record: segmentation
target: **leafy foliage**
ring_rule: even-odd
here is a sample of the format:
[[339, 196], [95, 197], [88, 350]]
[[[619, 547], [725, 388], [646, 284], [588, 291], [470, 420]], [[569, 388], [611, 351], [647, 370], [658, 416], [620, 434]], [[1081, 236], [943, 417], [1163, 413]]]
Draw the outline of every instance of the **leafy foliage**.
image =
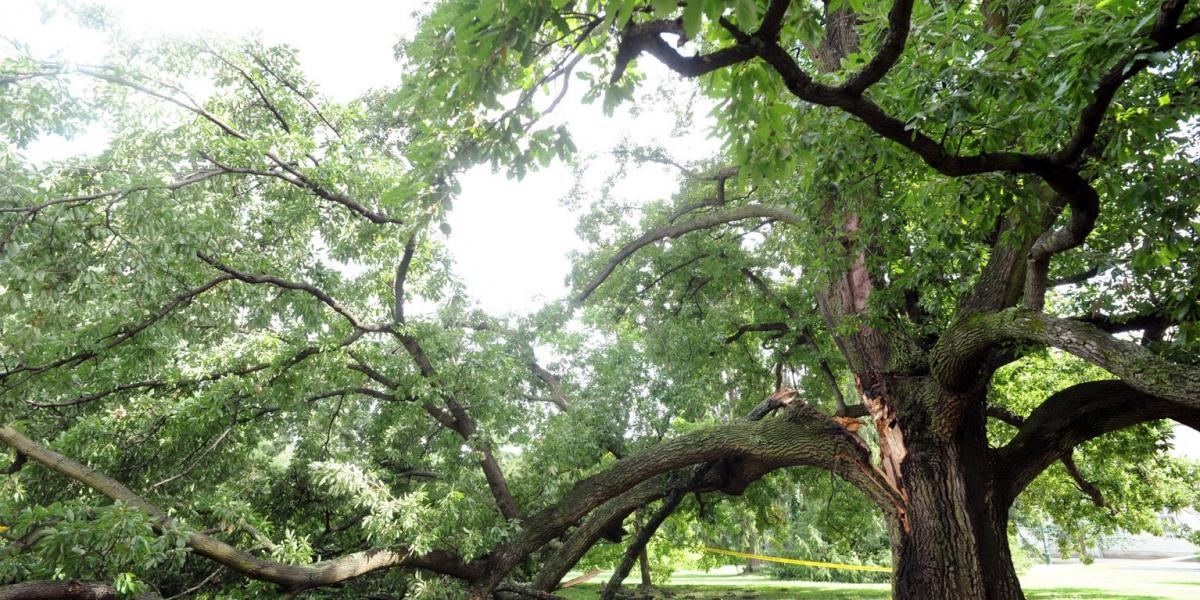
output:
[[[877, 330], [907, 350], [887, 365], [903, 377], [926, 377], [937, 338], [956, 324], [999, 254], [1081, 214], [1034, 172], [998, 169], [948, 179], [903, 144], [921, 134], [961, 157], [1056, 152], [1113, 68], [1144, 62], [1144, 71], [1119, 88], [1090, 152], [1071, 163], [1103, 208], [1087, 239], [1054, 255], [1051, 313], [1118, 327], [1149, 318], [1145, 347], [1183, 366], [1195, 366], [1200, 305], [1200, 196], [1195, 172], [1198, 57], [1195, 40], [1130, 57], [1150, 33], [1155, 14], [1138, 2], [1005, 3], [994, 13], [975, 3], [917, 3], [907, 47], [868, 95], [910, 135], [881, 140], [879, 127], [836, 106], [800, 103], [784, 77], [763, 60], [736, 61], [697, 78], [694, 91], [713, 103], [708, 120], [722, 152], [697, 164], [676, 164], [665, 149], [635, 139], [615, 153], [608, 182], [578, 195], [591, 205], [577, 231], [592, 249], [577, 257], [571, 279], [580, 294], [529, 315], [487, 315], [466, 298], [443, 244], [461, 170], [485, 162], [518, 178], [575, 152], [569, 128], [542, 123], [573, 83], [611, 112], [631, 103], [643, 78], [629, 44], [644, 30], [678, 37], [677, 51], [718, 54], [743, 43], [775, 4], [743, 0], [491, 2], [448, 0], [430, 6], [416, 35], [396, 47], [407, 74], [396, 86], [345, 104], [329, 102], [301, 72], [294, 50], [249, 40], [144, 42], [111, 32], [110, 55], [95, 65], [71, 64], [22, 49], [0, 62], [0, 307], [0, 407], [23, 432], [115, 479], [170, 514], [167, 524], [39, 467], [17, 469], [0, 480], [0, 580], [88, 578], [112, 581], [120, 593], [181, 592], [201, 582], [214, 597], [267, 597], [273, 587], [219, 572], [187, 549], [196, 530], [280, 564], [305, 565], [368, 547], [416, 555], [445, 550], [473, 565], [538, 527], [518, 517], [553, 508], [583, 479], [662, 442], [739, 421], [773, 391], [797, 388], [805, 405], [842, 416], [866, 391], [863, 368], [844, 341]], [[865, 495], [824, 473], [787, 471], [769, 476], [738, 498], [689, 497], [649, 549], [659, 576], [685, 558], [682, 545], [715, 541], [825, 560], [885, 564], [890, 558], [889, 523]], [[1105, 507], [1094, 506], [1065, 467], [1050, 467], [1018, 498], [1014, 520], [1030, 527], [1055, 522], [1066, 546], [1116, 531], [1156, 531], [1158, 511], [1197, 506], [1196, 465], [1169, 457], [1169, 427], [1155, 421], [1082, 443], [1073, 453], [1081, 476], [1104, 492]], [[820, 85], [852, 84], [893, 30], [886, 4], [850, 1], [792, 6], [777, 25], [798, 51], [787, 53]], [[1003, 367], [977, 385], [989, 403], [1026, 416], [1059, 389], [1112, 376], [1062, 353], [1005, 342]], [[394, 569], [313, 593], [350, 598], [394, 589], [434, 598], [462, 595], [462, 584], [417, 571]], [[615, 183], [633, 164], [657, 164], [681, 183], [674, 197], [629, 207]], [[110, 140], [101, 153], [34, 165], [22, 153], [45, 135], [80, 135], [99, 126]], [[877, 285], [860, 311], [834, 319], [825, 305], [831, 284], [862, 267]], [[836, 57], [825, 48], [836, 17], [853, 14], [855, 50]], [[556, 541], [516, 562], [515, 580], [529, 580], [553, 558]], [[580, 564], [611, 564], [624, 548], [600, 543]], [[993, 422], [986, 430], [993, 448], [1013, 440], [1012, 426]], [[873, 426], [855, 434], [881, 461], [886, 453]], [[699, 128], [684, 107], [678, 125]]]

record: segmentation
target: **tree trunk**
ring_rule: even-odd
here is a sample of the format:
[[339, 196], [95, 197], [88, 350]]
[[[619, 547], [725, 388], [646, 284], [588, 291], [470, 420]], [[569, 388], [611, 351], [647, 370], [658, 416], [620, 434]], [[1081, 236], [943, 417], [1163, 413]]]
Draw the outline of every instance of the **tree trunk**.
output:
[[1008, 503], [997, 490], [991, 474], [992, 451], [987, 446], [982, 414], [967, 416], [955, 439], [943, 441], [935, 438], [924, 419], [912, 419], [912, 406], [904, 411], [910, 418], [907, 426], [900, 420], [906, 454], [901, 464], [901, 483], [907, 500], [903, 517], [893, 524], [891, 533], [893, 560], [893, 597], [898, 600], [919, 599], [938, 599], [1020, 600], [1024, 598], [1011, 558], [1007, 537]]
[[644, 588], [652, 588], [652, 583], [651, 574], [647, 551], [645, 547], [643, 547], [639, 554], [639, 562], [641, 578], [641, 586]]

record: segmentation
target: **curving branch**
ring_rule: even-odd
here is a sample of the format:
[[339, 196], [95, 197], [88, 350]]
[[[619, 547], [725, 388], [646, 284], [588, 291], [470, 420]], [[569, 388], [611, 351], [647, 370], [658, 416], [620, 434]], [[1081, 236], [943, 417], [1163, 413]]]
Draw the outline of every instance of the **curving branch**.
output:
[[577, 304], [583, 304], [591, 295], [612, 273], [618, 266], [643, 247], [664, 239], [674, 238], [691, 232], [751, 218], [761, 218], [791, 223], [801, 223], [800, 216], [786, 208], [763, 205], [753, 204], [711, 213], [687, 221], [654, 229], [621, 247], [617, 253], [583, 289], [574, 299]]
[[[697, 465], [676, 475], [677, 481], [673, 481], [658, 508], [638, 531], [601, 594], [601, 600], [611, 600], [616, 597], [621, 584], [629, 574], [634, 563], [644, 555], [646, 546], [660, 527], [677, 508], [688, 493], [699, 491], [712, 470], [717, 469], [720, 486], [732, 492], [739, 492], [749, 485], [745, 475], [735, 483], [728, 480], [727, 469], [718, 462]], [[800, 396], [795, 390], [780, 390], [760, 402], [743, 418], [747, 422], [757, 422], [778, 410], [791, 406]]]
[[[828, 469], [855, 485], [890, 515], [903, 510], [903, 502], [870, 462], [870, 453], [863, 441], [829, 417], [803, 402], [793, 402], [780, 417], [754, 422], [745, 422], [716, 427], [685, 434], [624, 458], [607, 469], [576, 483], [557, 503], [525, 518], [526, 528], [518, 538], [493, 550], [487, 566], [487, 574], [471, 586], [477, 595], [491, 589], [525, 558], [573, 526], [595, 509], [648, 480], [665, 473], [708, 462], [726, 461], [737, 471], [760, 474], [786, 466], [809, 465]], [[732, 477], [731, 481], [744, 482], [748, 477]]]
[[[1090, 482], [1084, 477], [1075, 462], [1073, 456], [1073, 452], [1069, 451], [1059, 459], [1068, 474], [1074, 481], [1079, 489], [1091, 499], [1096, 506], [1104, 507], [1106, 503], [1101, 492]], [[1022, 427], [1025, 423], [1026, 419], [1001, 406], [995, 405], [988, 405], [986, 409], [987, 416], [1001, 421], [1017, 428]]]
[[270, 275], [251, 274], [234, 269], [199, 251], [195, 255], [202, 261], [225, 273], [229, 276], [243, 282], [256, 285], [263, 284], [287, 290], [300, 291], [311, 295], [348, 321], [354, 328], [367, 332], [386, 332], [391, 331], [390, 325], [378, 325], [366, 324], [361, 321], [335, 300], [327, 293], [307, 283], [290, 281]]
[[377, 570], [400, 567], [421, 569], [472, 582], [484, 574], [478, 563], [468, 562], [449, 552], [435, 550], [424, 554], [418, 554], [402, 549], [376, 549], [358, 552], [308, 565], [291, 565], [261, 559], [202, 533], [187, 530], [161, 510], [117, 481], [78, 462], [31, 441], [8, 425], [0, 427], [0, 441], [49, 469], [78, 482], [107, 497], [139, 508], [155, 519], [157, 531], [177, 531], [183, 536], [187, 545], [197, 554], [253, 579], [275, 583], [289, 592], [331, 585]]
[[561, 378], [555, 375], [540, 365], [536, 361], [530, 360], [528, 365], [533, 374], [539, 379], [544, 382], [551, 392], [552, 396], [549, 401], [555, 404], [560, 410], [567, 411], [568, 401], [561, 387]]
[[[1093, 230], [1100, 211], [1099, 197], [1094, 188], [1079, 176], [1067, 174], [1063, 176], [1063, 183], [1056, 189], [1070, 205], [1071, 212], [1066, 224], [1060, 228], [1050, 228], [1038, 237], [1030, 249], [1027, 260], [1024, 293], [1024, 308], [1039, 311], [1044, 308], [1045, 294], [1050, 285], [1048, 278], [1052, 256], [1082, 245]], [[1056, 198], [1053, 205], [1062, 207]]]
[[1142, 392], [1186, 406], [1200, 408], [1200, 367], [1174, 362], [1155, 354], [1142, 345], [1117, 338], [1095, 326], [1078, 320], [1058, 318], [1041, 313], [1017, 309], [1009, 309], [993, 313], [974, 315], [951, 326], [938, 341], [931, 352], [931, 369], [933, 374], [947, 390], [962, 391], [973, 383], [980, 367], [980, 359], [990, 350], [1000, 345], [1021, 342], [1046, 345], [1060, 349], [1101, 367]]
[[669, 488], [669, 475], [662, 475], [645, 481], [594, 509], [580, 525], [573, 529], [563, 544], [553, 549], [544, 559], [532, 585], [546, 592], [557, 589], [562, 579], [600, 539], [605, 538], [619, 540], [623, 533], [622, 524], [626, 518], [636, 510], [663, 497]]
[[708, 54], [688, 57], [680, 54], [660, 36], [664, 34], [673, 34], [686, 37], [681, 20], [656, 20], [643, 23], [631, 23], [624, 31], [618, 46], [613, 73], [610, 81], [615, 84], [620, 81], [629, 63], [644, 52], [651, 54], [678, 73], [690, 77], [695, 77], [739, 63], [751, 60], [755, 55], [754, 46], [740, 43]]
[[1169, 418], [1200, 431], [1200, 407], [1182, 405], [1148, 393], [1126, 382], [1113, 380], [1088, 382], [1071, 386], [1052, 395], [1025, 419], [1015, 437], [1007, 444], [996, 451], [996, 481], [1005, 498], [1010, 502], [1039, 474], [1057, 460], [1070, 461], [1072, 449], [1083, 442], [1104, 434], [1145, 422]]
[[[118, 69], [107, 66], [83, 65], [75, 68], [75, 72], [130, 89], [172, 104], [192, 113], [215, 126], [225, 135], [244, 141], [253, 140], [250, 136], [201, 106], [198, 102], [178, 86], [138, 76], [127, 76]], [[289, 173], [292, 177], [281, 176], [277, 171], [256, 171], [248, 169], [239, 169], [218, 165], [223, 172], [235, 173], [239, 172], [276, 177], [309, 191], [320, 198], [340, 205], [376, 224], [402, 224], [403, 220], [373, 211], [345, 194], [320, 184], [272, 151], [266, 151], [263, 156], [279, 168]], [[141, 79], [170, 91], [162, 91], [135, 80]]]
[[1149, 67], [1151, 63], [1149, 56], [1157, 52], [1169, 51], [1187, 39], [1200, 33], [1200, 16], [1180, 26], [1178, 21], [1188, 0], [1165, 0], [1161, 5], [1149, 37], [1154, 43], [1137, 49], [1121, 60], [1103, 75], [1093, 91], [1094, 98], [1081, 112], [1074, 134], [1058, 151], [1051, 156], [1051, 161], [1056, 164], [1071, 164], [1079, 161], [1094, 142], [1104, 118], [1116, 94], [1123, 84]]
[[405, 293], [404, 288], [415, 250], [416, 237], [415, 233], [406, 243], [401, 260], [397, 266], [392, 285], [394, 299], [393, 310], [393, 322], [401, 325], [405, 323], [404, 307], [405, 299]]
[[[623, 534], [622, 523], [634, 511], [655, 501], [676, 496], [680, 500], [689, 493], [721, 492], [728, 494], [740, 494], [751, 484], [775, 468], [769, 465], [740, 463], [739, 457], [694, 465], [689, 469], [659, 475], [638, 484], [621, 494], [606, 501], [590, 513], [580, 525], [572, 530], [565, 543], [546, 558], [534, 581], [535, 586], [546, 591], [554, 590], [566, 574], [599, 539], [604, 538], [617, 543]], [[796, 391], [786, 390], [769, 396], [749, 411], [744, 418], [745, 423], [759, 421], [776, 411], [792, 405], [796, 400]]]
[[440, 390], [445, 410], [428, 401], [422, 402], [422, 408], [444, 427], [454, 432], [478, 454], [480, 465], [498, 510], [507, 521], [521, 518], [521, 513], [511, 492], [504, 474], [495, 456], [490, 443], [477, 437], [478, 426], [461, 402], [452, 394], [447, 392], [438, 378], [438, 373], [418, 339], [411, 335], [391, 330], [417, 365], [422, 377], [433, 381]]
[[882, 79], [895, 65], [905, 48], [911, 25], [911, 18], [914, 0], [895, 0], [888, 16], [888, 26], [883, 43], [875, 57], [861, 70], [849, 78], [840, 88], [843, 92], [853, 95], [861, 95], [868, 88]]
[[21, 365], [11, 370], [0, 373], [0, 384], [13, 375], [23, 373], [28, 375], [21, 381], [6, 388], [10, 390], [32, 377], [44, 372], [66, 365], [77, 365], [96, 357], [100, 352], [109, 350], [128, 341], [167, 316], [177, 309], [188, 304], [197, 297], [227, 281], [235, 279], [230, 275], [222, 275], [181, 293], [173, 298], [154, 313], [142, 321], [135, 324], [128, 325], [100, 340], [101, 344], [96, 348], [81, 351], [75, 354], [36, 366]]
[[1079, 215], [1079, 222], [1069, 225], [1070, 240], [1054, 242], [1053, 246], [1082, 243], [1077, 232], [1084, 229], [1095, 190], [1079, 178], [1077, 160], [1090, 146], [1115, 94], [1124, 82], [1149, 66], [1147, 51], [1168, 51], [1200, 32], [1200, 17], [1177, 26], [1185, 0], [1164, 1], [1150, 37], [1156, 44], [1133, 52], [1105, 75], [1095, 91], [1095, 100], [1083, 109], [1075, 135], [1055, 154], [1038, 155], [1007, 151], [960, 155], [891, 114], [862, 94], [865, 89], [882, 78], [895, 64], [903, 50], [908, 33], [912, 1], [897, 0], [890, 11], [888, 32], [879, 53], [867, 66], [840, 88], [820, 83], [804, 70], [779, 39], [780, 25], [789, 1], [773, 1], [761, 28], [751, 36], [726, 26], [738, 43], [707, 55], [684, 56], [660, 37], [664, 33], [681, 33], [681, 27], [677, 21], [655, 21], [628, 27], [621, 40], [614, 80], [620, 77], [626, 63], [645, 51], [682, 76], [694, 77], [757, 57], [767, 63], [781, 78], [791, 94], [807, 103], [839, 109], [855, 117], [877, 134], [908, 149], [941, 174], [954, 177], [996, 172], [1037, 174], [1068, 201]]

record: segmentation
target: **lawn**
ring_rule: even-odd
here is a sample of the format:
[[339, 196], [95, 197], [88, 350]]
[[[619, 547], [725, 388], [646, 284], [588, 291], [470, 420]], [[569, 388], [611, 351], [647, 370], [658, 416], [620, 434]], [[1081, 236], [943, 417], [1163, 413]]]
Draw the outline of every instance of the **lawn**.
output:
[[[1090, 565], [1072, 564], [1039, 565], [1032, 568], [1021, 579], [1029, 600], [1188, 600], [1200, 597], [1200, 562], [1109, 560]], [[772, 580], [761, 576], [741, 575], [723, 570], [710, 573], [678, 573], [665, 589], [674, 594], [676, 600], [748, 599], [769, 600], [816, 598], [855, 600], [884, 600], [889, 598], [888, 586], [876, 584], [838, 584]], [[607, 572], [588, 583], [557, 593], [573, 600], [591, 600], [597, 598], [600, 583], [607, 580]]]

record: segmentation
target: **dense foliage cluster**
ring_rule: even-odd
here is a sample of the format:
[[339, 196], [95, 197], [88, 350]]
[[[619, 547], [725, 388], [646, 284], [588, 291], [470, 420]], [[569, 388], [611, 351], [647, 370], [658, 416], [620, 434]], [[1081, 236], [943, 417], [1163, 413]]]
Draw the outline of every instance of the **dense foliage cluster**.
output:
[[[1187, 1], [967, 2], [558, 0], [529, 2], [446, 0], [427, 7], [417, 34], [396, 47], [406, 78], [349, 103], [332, 103], [303, 75], [293, 51], [248, 40], [129, 40], [97, 12], [81, 17], [110, 35], [110, 54], [89, 65], [67, 62], [18, 44], [0, 67], [0, 438], [10, 450], [0, 484], [0, 583], [92, 580], [122, 595], [257, 597], [304, 590], [314, 597], [546, 597], [569, 569], [648, 559], [663, 574], [698, 545], [720, 544], [835, 561], [892, 564], [897, 598], [1021, 598], [1011, 563], [1012, 524], [1058, 527], [1064, 549], [1081, 549], [1113, 530], [1158, 531], [1158, 512], [1197, 505], [1198, 466], [1170, 456], [1171, 420], [1200, 428], [1200, 180], [1196, 177], [1200, 15]], [[614, 151], [619, 163], [578, 164], [619, 180], [626, 165], [657, 165], [681, 183], [675, 196], [632, 207], [608, 185], [577, 191], [590, 207], [577, 231], [593, 248], [575, 259], [572, 296], [525, 315], [486, 315], [465, 295], [444, 245], [462, 170], [488, 163], [517, 177], [574, 153], [570, 127], [545, 118], [579, 97], [617, 111], [672, 97], [638, 95], [642, 61], [659, 60], [714, 104], [705, 120], [680, 103], [680, 127], [711, 126], [722, 152], [699, 164], [680, 164], [655, 140], [634, 140]], [[46, 136], [99, 131], [110, 141], [101, 153], [35, 164], [24, 150]]]

